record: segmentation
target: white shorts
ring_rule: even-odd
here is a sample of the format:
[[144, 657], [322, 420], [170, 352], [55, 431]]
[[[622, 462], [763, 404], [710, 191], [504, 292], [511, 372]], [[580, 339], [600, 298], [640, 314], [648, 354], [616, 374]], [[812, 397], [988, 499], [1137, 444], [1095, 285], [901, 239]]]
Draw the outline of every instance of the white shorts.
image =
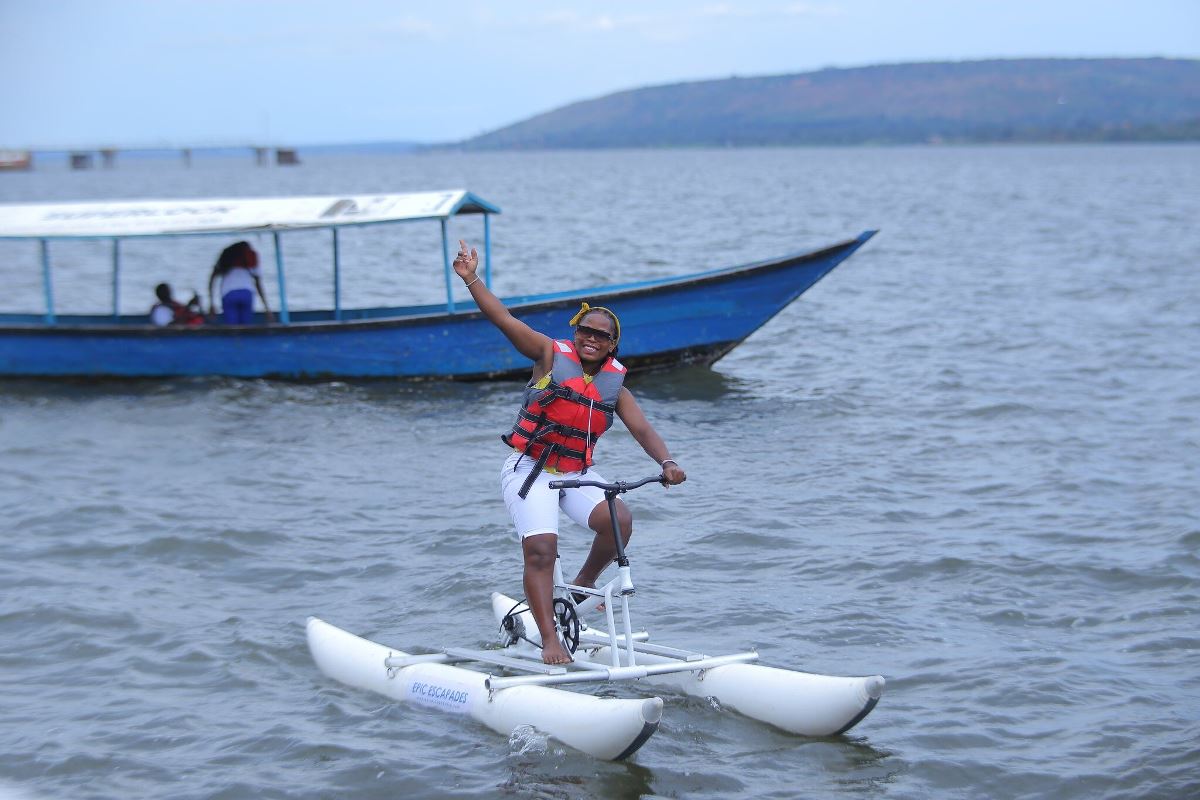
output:
[[603, 490], [593, 487], [583, 487], [559, 490], [548, 488], [549, 481], [579, 478], [607, 482], [605, 478], [593, 469], [586, 472], [554, 473], [544, 470], [538, 475], [525, 498], [520, 498], [518, 494], [528, 475], [536, 464], [536, 459], [514, 452], [503, 464], [501, 476], [501, 485], [504, 498], [519, 538], [548, 533], [557, 535], [559, 530], [559, 508], [565, 511], [569, 517], [584, 528], [589, 529], [588, 520], [596, 506], [605, 501]]

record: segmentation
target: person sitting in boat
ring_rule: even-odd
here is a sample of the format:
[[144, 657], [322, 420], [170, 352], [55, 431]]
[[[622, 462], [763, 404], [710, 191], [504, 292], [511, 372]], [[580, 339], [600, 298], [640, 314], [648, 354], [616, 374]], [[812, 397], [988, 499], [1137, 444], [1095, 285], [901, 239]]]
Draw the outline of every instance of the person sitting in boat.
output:
[[[579, 524], [595, 532], [589, 553], [574, 582], [578, 586], [594, 586], [601, 573], [616, 557], [610, 518], [602, 489], [591, 487], [551, 490], [549, 481], [576, 478], [587, 471], [589, 479], [604, 482], [605, 478], [590, 470], [595, 443], [618, 416], [647, 454], [657, 462], [668, 485], [680, 484], [686, 476], [623, 382], [627, 369], [615, 358], [621, 336], [617, 315], [607, 308], [590, 308], [586, 302], [569, 323], [575, 326], [573, 339], [553, 340], [514, 317], [477, 276], [478, 254], [462, 240], [453, 266], [482, 312], [510, 341], [520, 353], [534, 361], [532, 375], [513, 429], [500, 438], [515, 450], [504, 463], [501, 478], [503, 496], [523, 546], [525, 597], [540, 632], [545, 664], [564, 664], [573, 659], [556, 634], [553, 616], [553, 572], [556, 558], [560, 508]], [[633, 527], [629, 509], [619, 498], [616, 503], [623, 540], [627, 542]]]
[[166, 283], [160, 283], [155, 287], [155, 292], [158, 302], [151, 308], [150, 317], [152, 324], [162, 327], [170, 325], [194, 326], [203, 324], [205, 320], [198, 294], [194, 293], [192, 298], [186, 305], [174, 300], [170, 286]]
[[274, 321], [263, 287], [258, 266], [259, 262], [258, 255], [248, 242], [240, 241], [224, 249], [214, 266], [208, 283], [209, 305], [216, 314], [216, 306], [213, 302], [213, 287], [219, 278], [222, 314], [222, 321], [227, 324], [247, 325], [252, 323], [254, 310], [254, 292], [261, 298], [267, 322]]

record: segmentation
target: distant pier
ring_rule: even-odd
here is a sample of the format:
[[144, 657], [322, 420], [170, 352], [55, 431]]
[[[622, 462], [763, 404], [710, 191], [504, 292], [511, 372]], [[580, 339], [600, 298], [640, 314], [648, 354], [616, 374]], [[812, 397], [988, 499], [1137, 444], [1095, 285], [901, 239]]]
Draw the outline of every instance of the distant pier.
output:
[[292, 166], [301, 164], [297, 149], [288, 147], [272, 147], [253, 145], [223, 147], [141, 148], [86, 148], [40, 151], [28, 150], [0, 149], [0, 170], [8, 171], [29, 170], [33, 168], [35, 155], [54, 157], [64, 154], [70, 170], [91, 170], [98, 164], [105, 169], [112, 169], [117, 166], [118, 156], [121, 152], [145, 154], [166, 154], [177, 152], [183, 167], [191, 167], [195, 156], [206, 154], [232, 155], [241, 152], [248, 154], [257, 166], [267, 166], [273, 163], [279, 166]]

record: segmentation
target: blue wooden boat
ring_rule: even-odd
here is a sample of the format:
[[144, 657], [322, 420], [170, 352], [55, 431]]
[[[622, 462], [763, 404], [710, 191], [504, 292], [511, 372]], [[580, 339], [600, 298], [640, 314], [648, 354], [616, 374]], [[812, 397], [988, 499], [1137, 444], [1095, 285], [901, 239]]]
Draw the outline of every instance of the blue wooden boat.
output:
[[[34, 377], [127, 377], [226, 376], [307, 379], [343, 378], [488, 379], [528, 374], [529, 364], [472, 305], [452, 297], [459, 279], [451, 272], [446, 222], [453, 215], [474, 214], [483, 216], [483, 278], [491, 286], [491, 216], [500, 209], [465, 190], [398, 195], [97, 203], [0, 205], [0, 238], [40, 241], [45, 307], [41, 313], [0, 313], [0, 375]], [[867, 231], [855, 238], [817, 251], [670, 278], [503, 299], [514, 314], [538, 330], [557, 338], [568, 334], [567, 321], [583, 301], [616, 309], [622, 320], [621, 360], [633, 371], [716, 362], [864, 244], [876, 231]], [[145, 315], [119, 315], [120, 242], [135, 237], [245, 234], [268, 232], [275, 238], [275, 264], [280, 306], [277, 323], [243, 326], [153, 327]], [[415, 221], [440, 221], [446, 304], [348, 309], [341, 308], [338, 232], [341, 227]], [[64, 316], [55, 312], [49, 242], [64, 239], [112, 240], [112, 313]], [[289, 230], [331, 230], [334, 302], [332, 309], [293, 311], [288, 308], [281, 234]]]

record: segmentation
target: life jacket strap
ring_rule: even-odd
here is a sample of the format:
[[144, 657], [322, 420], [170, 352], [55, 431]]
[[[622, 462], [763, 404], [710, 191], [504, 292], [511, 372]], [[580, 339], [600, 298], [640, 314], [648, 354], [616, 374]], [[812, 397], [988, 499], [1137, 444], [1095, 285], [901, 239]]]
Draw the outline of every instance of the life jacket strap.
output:
[[553, 443], [545, 445], [534, 467], [530, 472], [519, 490], [518, 495], [521, 499], [525, 499], [533, 484], [543, 470], [550, 455], [558, 450], [557, 444]]
[[617, 413], [615, 404], [609, 404], [590, 398], [575, 390], [561, 384], [551, 381], [549, 385], [539, 394], [535, 396], [534, 401], [544, 408], [558, 399], [565, 399], [581, 405], [588, 406], [605, 414], [610, 415]]
[[[550, 457], [555, 456], [556, 462], [565, 457], [581, 461], [586, 473], [588, 456], [592, 448], [589, 444], [583, 451], [569, 448], [559, 442], [541, 443], [540, 439], [547, 434], [561, 433], [570, 427], [554, 423], [545, 423], [545, 413], [533, 419], [537, 426], [533, 432], [528, 433], [522, 430], [514, 429], [513, 433], [518, 433], [527, 438], [525, 446], [522, 450], [522, 454], [514, 464], [514, 472], [530, 447], [537, 445], [541, 447], [537, 460], [518, 493], [520, 499], [525, 499], [534, 482], [544, 469]], [[500, 437], [507, 445], [512, 446], [511, 433]]]
[[[551, 423], [555, 426], [555, 431], [566, 436], [583, 440], [589, 444], [593, 445], [598, 441], [600, 434], [596, 432], [590, 432], [562, 423]], [[546, 414], [534, 414], [526, 409], [521, 409], [518, 413], [518, 418], [535, 424], [535, 432], [528, 434], [531, 439], [547, 431], [540, 430]], [[514, 426], [514, 431], [526, 436], [526, 431]]]
[[581, 450], [570, 447], [561, 442], [555, 442], [548, 444], [543, 444], [542, 439], [546, 435], [561, 432], [558, 423], [551, 423], [541, 427], [528, 435], [528, 440], [525, 449], [535, 446], [548, 447], [552, 445], [560, 458], [569, 458], [586, 461], [587, 449]]

